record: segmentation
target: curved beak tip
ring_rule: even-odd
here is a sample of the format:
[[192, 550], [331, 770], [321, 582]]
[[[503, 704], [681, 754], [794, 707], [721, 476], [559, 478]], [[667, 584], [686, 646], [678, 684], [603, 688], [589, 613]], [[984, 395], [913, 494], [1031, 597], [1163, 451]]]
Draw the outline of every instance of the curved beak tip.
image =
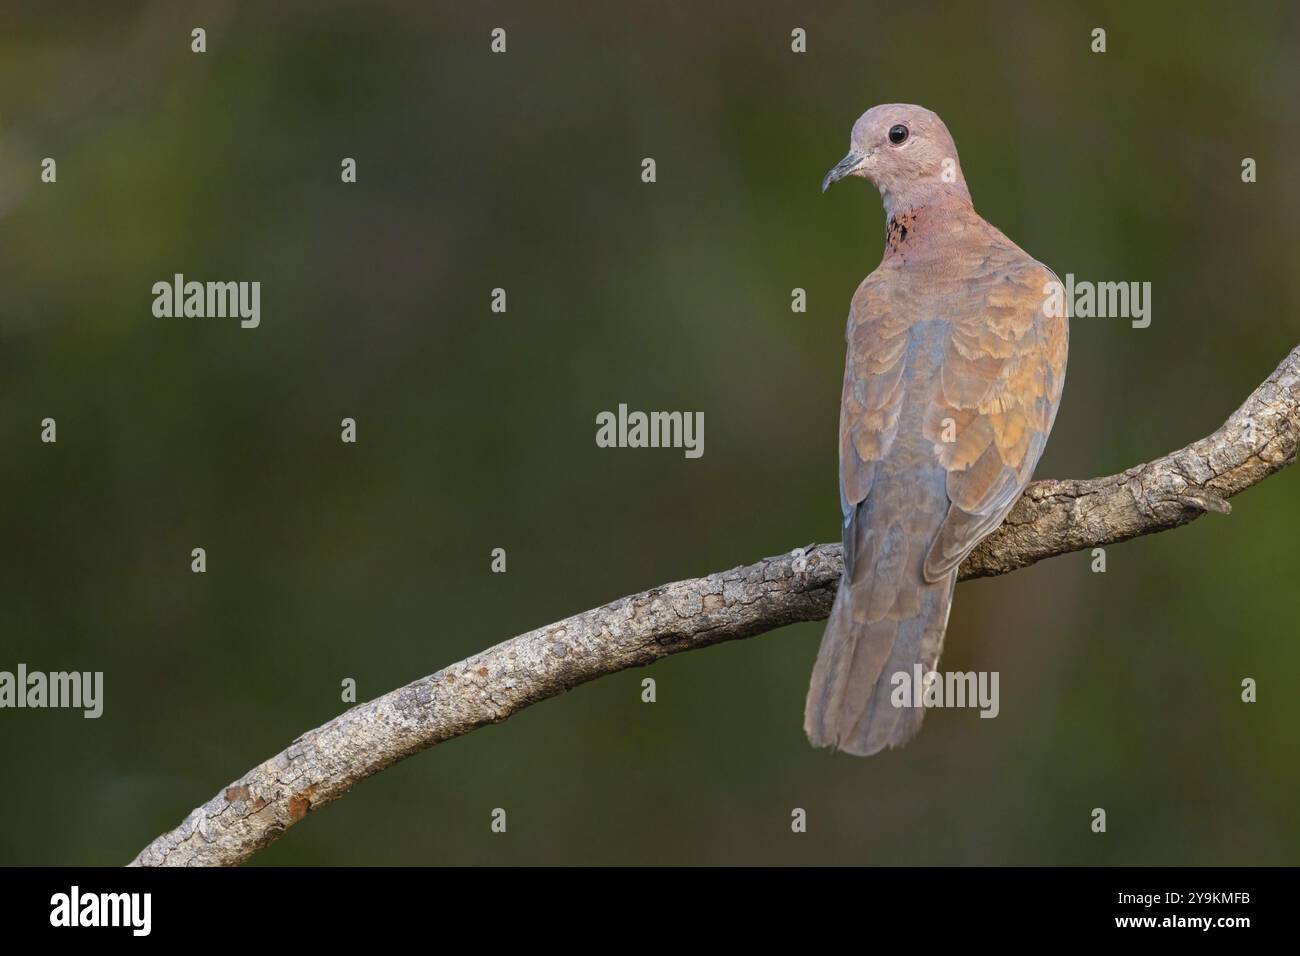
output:
[[851, 151], [827, 173], [822, 182], [821, 190], [824, 194], [830, 185], [845, 177], [854, 173], [860, 166], [864, 159], [861, 155]]

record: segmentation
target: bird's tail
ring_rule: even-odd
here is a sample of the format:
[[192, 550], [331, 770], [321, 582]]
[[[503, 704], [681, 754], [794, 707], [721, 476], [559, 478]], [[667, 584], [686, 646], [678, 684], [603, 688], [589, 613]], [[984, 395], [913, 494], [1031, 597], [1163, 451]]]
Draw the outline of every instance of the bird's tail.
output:
[[[810, 684], [805, 713], [805, 731], [813, 746], [830, 747], [855, 755], [869, 755], [906, 742], [918, 731], [923, 715], [921, 688], [914, 686], [917, 663], [923, 676], [937, 666], [957, 575], [955, 569], [935, 583], [925, 582], [908, 589], [905, 599], [895, 588], [877, 586], [874, 580], [850, 582], [848, 573], [842, 578], [822, 641]], [[910, 694], [894, 694], [904, 686], [896, 674], [904, 674]]]

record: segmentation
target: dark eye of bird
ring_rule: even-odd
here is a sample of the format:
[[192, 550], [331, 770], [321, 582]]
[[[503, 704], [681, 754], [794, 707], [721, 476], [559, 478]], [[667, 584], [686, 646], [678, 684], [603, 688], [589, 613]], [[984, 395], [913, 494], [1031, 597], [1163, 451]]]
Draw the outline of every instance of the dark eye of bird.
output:
[[909, 132], [906, 126], [900, 124], [892, 126], [888, 133], [888, 137], [891, 143], [895, 145], [900, 145], [908, 138]]

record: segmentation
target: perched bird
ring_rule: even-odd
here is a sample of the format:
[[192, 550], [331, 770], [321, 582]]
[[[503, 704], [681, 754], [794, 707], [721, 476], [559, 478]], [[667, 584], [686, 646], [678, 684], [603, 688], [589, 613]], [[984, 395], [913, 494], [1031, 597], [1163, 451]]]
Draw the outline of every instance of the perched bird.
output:
[[998, 527], [1027, 484], [1043, 450], [1060, 401], [1067, 355], [1067, 318], [1047, 306], [1053, 274], [975, 212], [949, 130], [936, 114], [917, 105], [893, 104], [873, 107], [854, 123], [849, 154], [827, 173], [822, 188], [849, 176], [868, 178], [881, 192], [888, 226], [883, 261], [859, 286], [851, 301], [846, 331], [847, 355], [841, 405], [839, 458], [845, 568], [816, 660], [806, 705], [805, 730], [812, 744], [866, 756], [905, 742], [919, 730], [923, 708], [894, 705], [895, 674], [929, 673], [937, 667], [959, 565], [976, 544]]

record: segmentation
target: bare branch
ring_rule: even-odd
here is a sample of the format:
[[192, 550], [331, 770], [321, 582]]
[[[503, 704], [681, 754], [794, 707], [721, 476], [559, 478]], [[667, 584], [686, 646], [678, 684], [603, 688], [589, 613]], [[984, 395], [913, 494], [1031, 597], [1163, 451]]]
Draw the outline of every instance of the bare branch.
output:
[[[828, 614], [843, 563], [839, 544], [812, 547], [797, 572], [792, 555], [771, 556], [751, 565], [658, 587], [521, 635], [350, 710], [295, 740], [286, 750], [252, 770], [189, 815], [178, 828], [157, 838], [137, 856], [132, 865], [235, 865], [245, 860], [312, 811], [339, 797], [358, 782], [415, 753], [488, 724], [503, 721], [520, 710], [587, 681], [683, 651], [759, 634], [791, 623], [821, 619]], [[1105, 545], [1184, 524], [1209, 511], [1228, 513], [1227, 499], [1295, 461], [1300, 430], [1300, 350], [1298, 346], [1217, 432], [1176, 452], [1113, 476], [1083, 481], [1040, 480], [1031, 484], [1004, 523], [961, 565], [961, 579], [1007, 573], [1054, 555]]]

